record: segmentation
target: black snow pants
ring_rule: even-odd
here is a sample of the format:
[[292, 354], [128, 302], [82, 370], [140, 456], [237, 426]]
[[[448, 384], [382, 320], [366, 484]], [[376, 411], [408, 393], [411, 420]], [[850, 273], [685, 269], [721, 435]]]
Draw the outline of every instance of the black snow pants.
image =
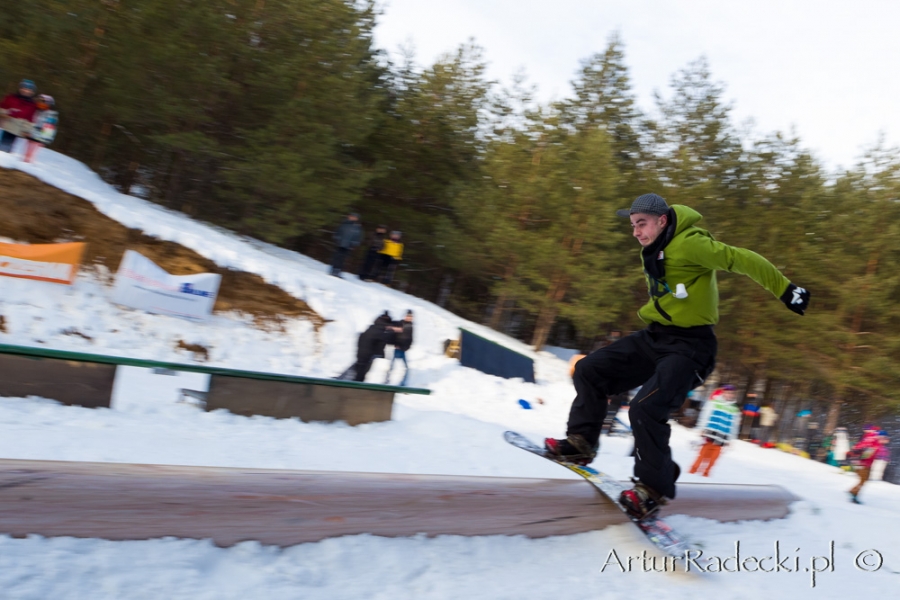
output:
[[668, 423], [670, 413], [682, 405], [688, 392], [701, 384], [714, 368], [718, 343], [712, 326], [684, 328], [655, 324], [636, 332], [590, 354], [576, 363], [573, 379], [577, 394], [570, 411], [566, 435], [579, 434], [592, 444], [597, 444], [607, 409], [607, 397], [642, 386], [630, 404], [629, 415], [636, 445], [634, 476], [656, 491], [670, 498], [675, 498], [675, 468], [669, 444], [671, 429]]
[[374, 361], [375, 356], [370, 356], [368, 357], [363, 357], [359, 358], [352, 368], [354, 369], [354, 376], [353, 380], [359, 382], [363, 382]]

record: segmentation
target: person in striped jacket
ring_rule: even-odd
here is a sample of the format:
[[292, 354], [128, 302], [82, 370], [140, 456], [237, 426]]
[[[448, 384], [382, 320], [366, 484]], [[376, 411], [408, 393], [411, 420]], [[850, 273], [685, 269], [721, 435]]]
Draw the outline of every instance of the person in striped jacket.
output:
[[734, 402], [735, 388], [731, 385], [724, 385], [713, 392], [703, 407], [698, 421], [698, 425], [705, 440], [701, 447], [697, 458], [690, 470], [693, 475], [706, 465], [702, 475], [708, 477], [724, 446], [737, 437], [741, 420], [741, 414]]

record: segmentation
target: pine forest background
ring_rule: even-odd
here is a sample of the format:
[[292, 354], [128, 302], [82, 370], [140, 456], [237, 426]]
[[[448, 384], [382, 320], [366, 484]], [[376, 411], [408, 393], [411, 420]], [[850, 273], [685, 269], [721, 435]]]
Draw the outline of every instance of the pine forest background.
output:
[[[853, 169], [829, 174], [794, 135], [755, 132], [751, 124], [734, 124], [723, 91], [702, 57], [674, 74], [650, 115], [639, 110], [630, 87], [625, 45], [614, 34], [600, 52], [583, 60], [567, 98], [544, 106], [521, 76], [508, 88], [486, 79], [483, 51], [471, 40], [423, 70], [409, 55], [398, 63], [374, 46], [372, 33], [380, 6], [368, 0], [31, 0], [6, 4], [0, 21], [0, 86], [9, 94], [25, 76], [56, 98], [62, 127], [53, 148], [85, 162], [118, 188], [198, 218], [327, 261], [332, 250], [331, 233], [349, 211], [359, 212], [368, 235], [378, 223], [403, 232], [406, 251], [395, 286], [540, 347], [547, 343], [588, 350], [612, 332], [639, 329], [636, 312], [647, 294], [629, 224], [613, 215], [639, 194], [652, 191], [698, 210], [717, 239], [759, 252], [813, 294], [810, 311], [801, 319], [745, 276], [720, 274], [719, 377], [759, 394], [783, 415], [809, 408], [827, 433], [837, 424], [896, 418], [900, 404], [900, 307], [900, 156], [876, 141]], [[356, 249], [348, 269], [358, 268], [364, 250]]]

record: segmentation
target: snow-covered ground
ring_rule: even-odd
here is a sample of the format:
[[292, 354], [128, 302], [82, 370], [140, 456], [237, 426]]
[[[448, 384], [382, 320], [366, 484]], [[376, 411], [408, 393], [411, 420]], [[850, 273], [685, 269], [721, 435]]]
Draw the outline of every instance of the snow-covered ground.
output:
[[[534, 353], [524, 345], [425, 302], [375, 284], [329, 277], [325, 264], [205, 225], [144, 201], [117, 193], [81, 164], [44, 149], [36, 165], [26, 165], [0, 152], [0, 167], [18, 168], [93, 203], [109, 217], [163, 239], [179, 242], [222, 265], [253, 272], [306, 301], [330, 322], [317, 335], [306, 320], [287, 321], [283, 331], [262, 331], [240, 315], [217, 315], [203, 325], [126, 309], [110, 304], [106, 274], [83, 271], [72, 287], [0, 277], [0, 311], [7, 325], [0, 342], [189, 363], [194, 357], [175, 348], [180, 340], [209, 347], [209, 365], [323, 377], [336, 375], [353, 361], [356, 336], [385, 308], [397, 319], [409, 308], [415, 312], [415, 342], [410, 352], [410, 386], [431, 388], [432, 396], [397, 395], [392, 421], [355, 427], [205, 412], [178, 401], [178, 388], [203, 389], [207, 380], [196, 374], [162, 375], [136, 368], [119, 369], [112, 409], [85, 409], [36, 398], [0, 398], [0, 458], [95, 461], [381, 472], [567, 478], [574, 474], [503, 443], [502, 432], [512, 428], [535, 438], [562, 434], [573, 393], [562, 351]], [[725, 562], [723, 572], [698, 574], [646, 572], [653, 566], [638, 559], [649, 546], [630, 524], [579, 535], [535, 540], [519, 536], [411, 538], [389, 539], [365, 534], [280, 549], [247, 542], [225, 550], [205, 541], [168, 539], [135, 542], [33, 537], [19, 540], [0, 535], [0, 599], [105, 598], [544, 598], [562, 595], [589, 598], [842, 598], [894, 592], [900, 584], [900, 487], [883, 482], [866, 484], [862, 507], [848, 503], [846, 493], [857, 477], [819, 463], [738, 442], [724, 453], [709, 479], [687, 474], [681, 480], [782, 485], [801, 498], [786, 520], [726, 524], [676, 515], [669, 520], [706, 553], [701, 565], [711, 566], [740, 550], [740, 573], [734, 559]], [[537, 384], [501, 379], [467, 369], [442, 355], [443, 340], [456, 337], [460, 325], [536, 358]], [[629, 440], [604, 437], [596, 465], [621, 479], [630, 475]], [[683, 465], [693, 462], [695, 432], [673, 427], [674, 457]], [[387, 363], [379, 359], [367, 380], [383, 381]], [[527, 399], [533, 409], [522, 409], [518, 399]]]

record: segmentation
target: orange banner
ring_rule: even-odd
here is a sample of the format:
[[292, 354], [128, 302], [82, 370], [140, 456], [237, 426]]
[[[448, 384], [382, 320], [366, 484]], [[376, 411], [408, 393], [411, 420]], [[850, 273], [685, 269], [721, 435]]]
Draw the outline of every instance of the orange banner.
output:
[[67, 284], [72, 283], [78, 270], [86, 243], [80, 242], [54, 244], [36, 244], [32, 245], [0, 243], [0, 275]]

